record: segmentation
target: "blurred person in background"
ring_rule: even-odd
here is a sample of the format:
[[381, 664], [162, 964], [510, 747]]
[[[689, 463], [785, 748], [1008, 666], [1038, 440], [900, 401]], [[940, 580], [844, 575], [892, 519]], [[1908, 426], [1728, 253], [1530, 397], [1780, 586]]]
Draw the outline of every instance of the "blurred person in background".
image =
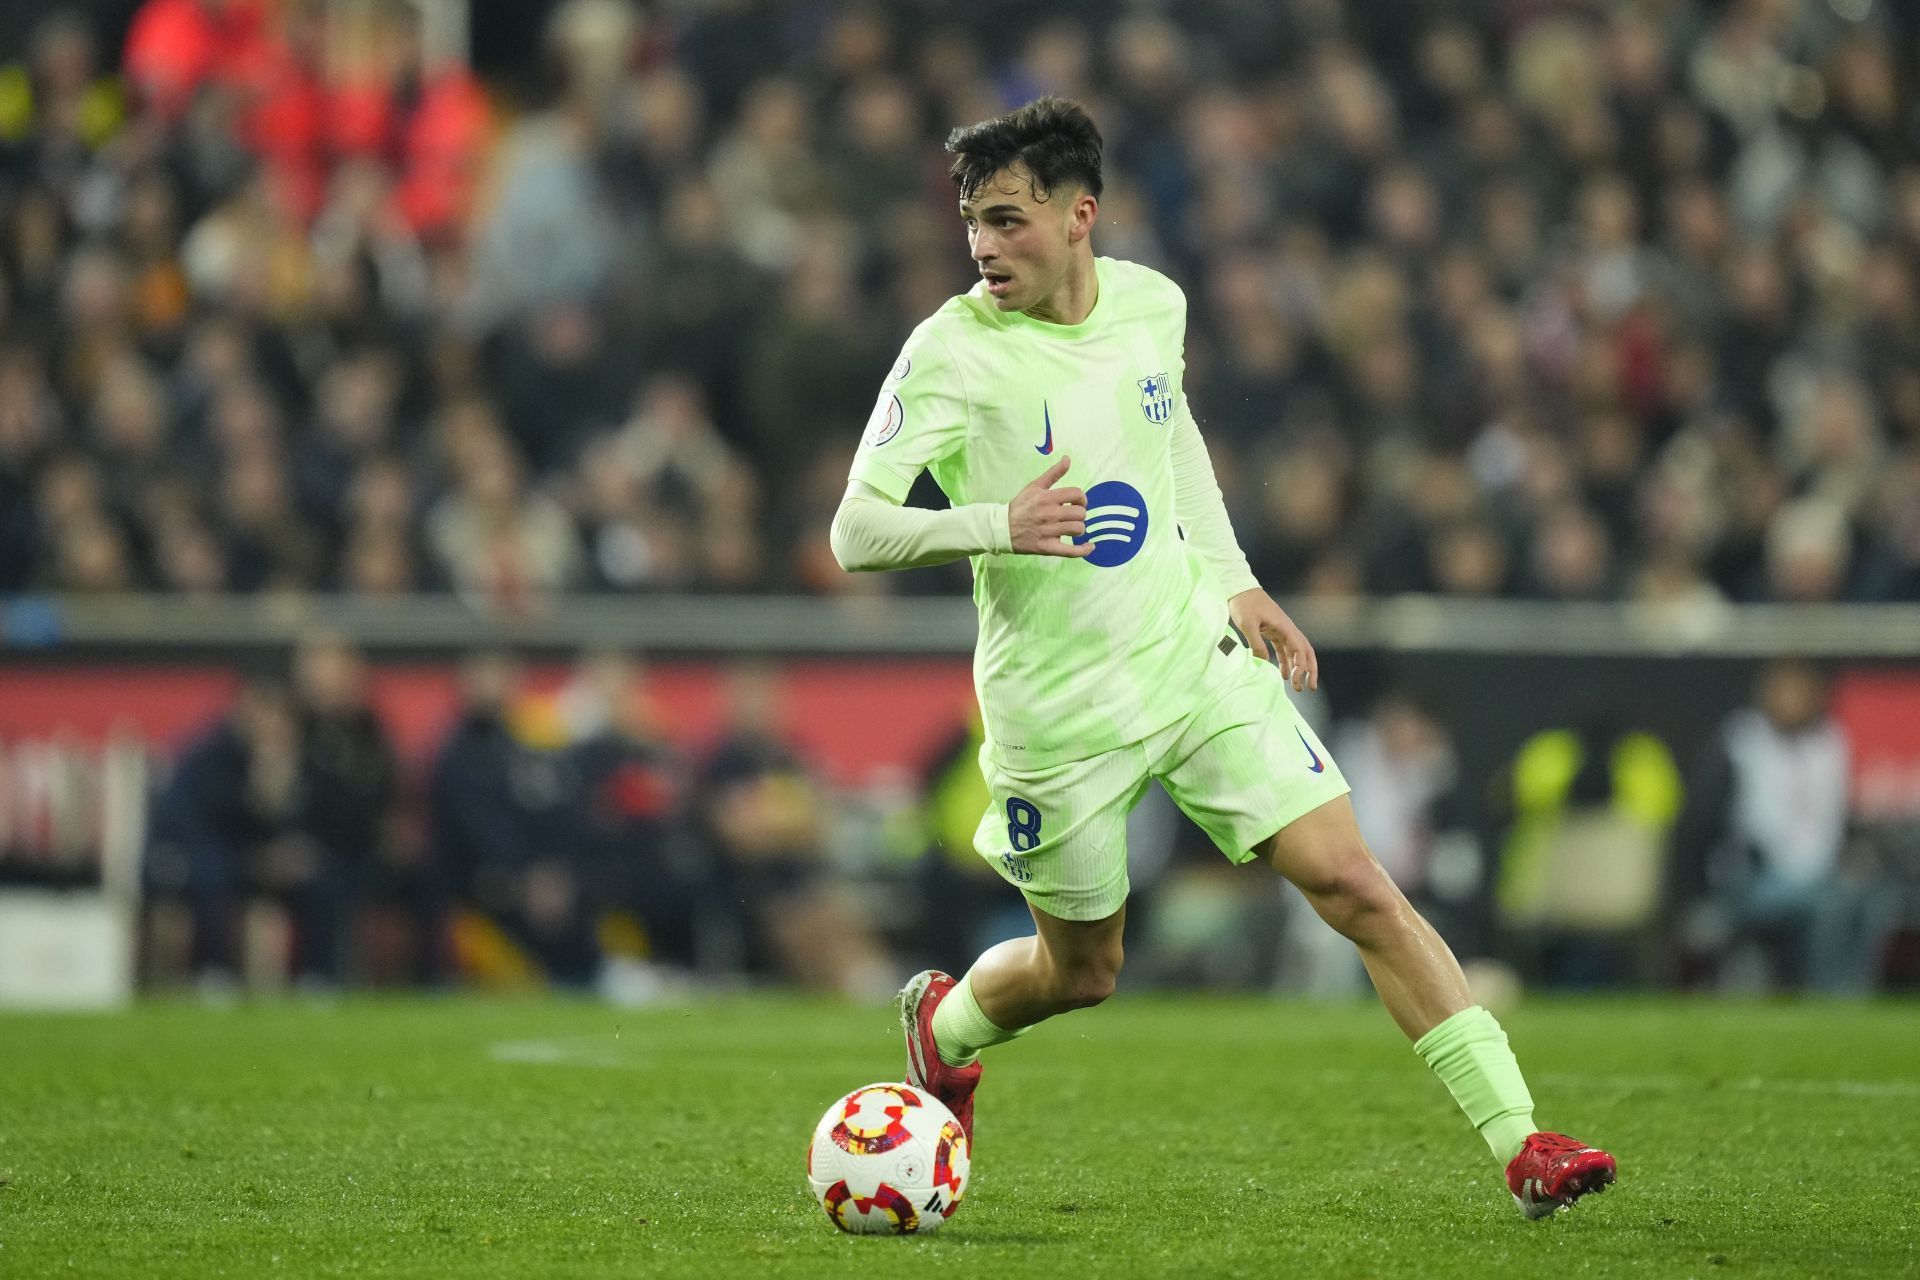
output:
[[350, 928], [358, 977], [377, 982], [436, 980], [440, 971], [443, 891], [417, 832], [402, 820], [403, 773], [388, 731], [372, 704], [364, 655], [339, 636], [318, 632], [303, 639], [294, 656], [294, 692], [301, 723], [303, 772], [301, 829], [318, 843], [351, 887]]
[[123, 55], [123, 67], [142, 108], [165, 124], [179, 124], [204, 86], [234, 87], [242, 82], [250, 59], [257, 58], [266, 33], [268, 6], [258, 0], [145, 0], [133, 17]]
[[152, 367], [132, 349], [122, 349], [109, 359], [102, 370], [86, 415], [88, 444], [105, 469], [104, 478], [116, 509], [131, 516], [145, 515], [149, 496], [169, 478], [174, 464], [174, 443], [170, 438], [169, 407], [162, 384]]
[[1875, 848], [1866, 839], [1850, 839], [1850, 749], [1844, 730], [1829, 710], [1827, 678], [1805, 661], [1783, 660], [1765, 664], [1756, 677], [1752, 705], [1729, 716], [1701, 772], [1693, 835], [1705, 855], [1704, 871], [1715, 915], [1694, 920], [1696, 934], [1722, 950], [1721, 981], [1738, 989], [1761, 986], [1853, 994], [1878, 986], [1883, 948], [1900, 922], [1901, 904], [1877, 871]]
[[761, 550], [752, 513], [759, 486], [743, 458], [722, 438], [706, 409], [702, 388], [685, 374], [667, 373], [648, 381], [635, 396], [633, 413], [618, 430], [598, 437], [581, 452], [574, 502], [595, 584], [613, 591], [652, 587], [695, 588], [736, 583], [741, 571], [752, 572]]
[[427, 539], [439, 570], [461, 595], [478, 607], [514, 614], [532, 609], [554, 593], [576, 584], [583, 560], [573, 524], [564, 508], [547, 494], [530, 490], [514, 446], [489, 415], [450, 446], [453, 486], [432, 508], [427, 515]]
[[801, 83], [786, 77], [768, 77], [751, 86], [733, 127], [714, 147], [709, 173], [735, 250], [762, 270], [785, 271], [804, 261], [807, 237], [801, 221], [816, 201], [823, 164], [810, 133], [809, 98]]
[[1838, 602], [1845, 593], [1853, 556], [1852, 531], [1843, 507], [1815, 497], [1797, 498], [1782, 505], [1766, 527], [1764, 547], [1767, 598], [1789, 604], [1818, 604]]
[[759, 302], [774, 281], [738, 252], [725, 235], [725, 216], [717, 189], [698, 175], [681, 175], [663, 195], [657, 211], [658, 224], [652, 240], [637, 253], [636, 279], [628, 284], [637, 342], [663, 368], [681, 370], [698, 380], [716, 407], [718, 420], [728, 424], [727, 437], [739, 448], [750, 439], [737, 422], [741, 397], [733, 391], [745, 368], [738, 338], [759, 319]]
[[663, 967], [691, 973], [703, 962], [700, 931], [715, 908], [715, 869], [694, 840], [689, 824], [690, 769], [664, 737], [660, 717], [640, 666], [622, 653], [586, 654], [562, 699], [568, 711], [574, 761], [579, 780], [582, 853], [600, 946], [610, 965], [619, 962], [623, 969], [602, 974], [602, 989], [617, 996], [648, 970]]
[[700, 585], [697, 530], [688, 513], [677, 503], [648, 503], [641, 481], [619, 461], [617, 447], [604, 438], [588, 445], [581, 453], [570, 505], [579, 527], [589, 588], [605, 591], [686, 590]]
[[619, 424], [631, 400], [632, 377], [618, 360], [604, 313], [581, 297], [549, 301], [500, 334], [494, 345], [497, 364], [493, 377], [500, 390], [501, 415], [519, 453], [537, 474], [562, 469], [574, 462], [584, 441]]
[[700, 771], [696, 803], [700, 828], [713, 849], [723, 891], [734, 912], [741, 953], [738, 967], [754, 974], [869, 998], [891, 989], [898, 977], [872, 932], [860, 920], [836, 882], [829, 855], [830, 807], [821, 783], [814, 778], [781, 728], [782, 702], [773, 672], [758, 666], [740, 666], [728, 673], [725, 730]]
[[453, 950], [462, 975], [484, 985], [508, 987], [545, 984], [584, 988], [599, 974], [600, 952], [580, 844], [580, 793], [577, 764], [566, 752], [564, 730], [551, 706], [526, 696], [518, 664], [505, 654], [481, 653], [467, 660], [461, 672], [461, 714], [437, 754], [430, 781], [429, 808], [435, 862], [448, 878], [457, 907], [452, 926]]
[[130, 590], [135, 584], [132, 554], [123, 526], [108, 509], [98, 469], [87, 455], [70, 451], [49, 458], [41, 468], [33, 499], [37, 520], [37, 541], [55, 551], [52, 576], [41, 584], [60, 592], [77, 593]]
[[311, 811], [299, 709], [284, 683], [255, 678], [242, 685], [231, 713], [185, 750], [155, 803], [145, 875], [153, 904], [154, 977], [165, 982], [184, 949], [187, 968], [212, 992], [242, 980], [250, 987], [276, 987], [291, 975], [305, 984], [332, 986], [341, 981], [348, 888], [333, 852], [305, 828]]
[[390, 453], [369, 457], [354, 471], [336, 527], [341, 540], [335, 568], [335, 582], [340, 590], [384, 595], [402, 594], [426, 586], [418, 548], [418, 511], [414, 472], [404, 458]]
[[597, 122], [577, 101], [549, 100], [514, 123], [494, 149], [487, 193], [472, 226], [471, 276], [461, 298], [462, 318], [482, 334], [503, 330], [548, 305], [572, 305], [597, 295], [609, 282], [620, 242], [596, 161]]
[[55, 547], [48, 544], [43, 501], [38, 501], [38, 482], [64, 431], [59, 405], [46, 378], [42, 354], [29, 346], [0, 349], [0, 583], [15, 591], [40, 582], [53, 559]]
[[1613, 554], [1606, 528], [1591, 512], [1575, 506], [1553, 512], [1537, 528], [1529, 559], [1531, 591], [1544, 599], [1559, 601], [1601, 600], [1612, 596]]
[[855, 274], [857, 245], [851, 223], [822, 217], [808, 221], [804, 227], [807, 252], [799, 258], [775, 305], [766, 309], [745, 345], [745, 419], [753, 453], [762, 468], [771, 515], [783, 544], [812, 529], [793, 505], [793, 483], [813, 466], [819, 441], [837, 440], [840, 423], [863, 420], [873, 405], [873, 386], [888, 365], [871, 311], [848, 311], [847, 300], [858, 292]]
[[355, 483], [365, 465], [400, 448], [396, 418], [401, 388], [400, 374], [392, 352], [375, 347], [342, 355], [323, 374], [317, 384], [313, 415], [292, 451], [291, 462], [300, 509], [317, 525], [324, 528], [335, 546], [343, 536], [342, 521], [351, 518]]
[[388, 167], [392, 189], [389, 212], [427, 243], [457, 239], [480, 173], [489, 124], [486, 98], [459, 56], [430, 58], [421, 41], [422, 11], [414, 4], [386, 0], [356, 9], [327, 8], [335, 39], [325, 108], [326, 153], [338, 163], [364, 159]]
[[1528, 738], [1497, 783], [1496, 812], [1507, 821], [1495, 888], [1496, 922], [1529, 973], [1554, 986], [1580, 988], [1626, 984], [1650, 978], [1663, 921], [1662, 891], [1667, 877], [1671, 833], [1680, 816], [1685, 790], [1670, 749], [1655, 734], [1621, 725], [1610, 712], [1596, 708], [1566, 727], [1546, 729]]
[[[1421, 702], [1404, 690], [1389, 689], [1376, 699], [1366, 717], [1342, 722], [1329, 738], [1355, 791], [1355, 821], [1379, 862], [1456, 953], [1466, 954], [1483, 946], [1480, 897], [1484, 878], [1483, 857], [1470, 826], [1455, 749], [1448, 731]], [[1284, 921], [1285, 986], [1321, 998], [1345, 998], [1366, 992], [1367, 975], [1349, 944], [1301, 903], [1290, 900]]]
[[21, 166], [57, 183], [82, 176], [89, 152], [106, 144], [124, 123], [126, 103], [120, 82], [100, 67], [96, 37], [85, 17], [69, 9], [55, 9], [32, 27], [22, 59], [0, 65], [0, 148], [38, 151], [38, 155], [20, 158]]
[[1920, 456], [1890, 471], [1884, 477], [1877, 501], [1884, 515], [1882, 536], [1867, 552], [1861, 579], [1864, 595], [1870, 600], [1920, 604]]
[[1449, 943], [1464, 950], [1474, 940], [1485, 868], [1474, 836], [1453, 734], [1425, 703], [1406, 690], [1389, 689], [1376, 698], [1365, 719], [1348, 721], [1334, 734], [1342, 766], [1360, 799], [1355, 817], [1368, 844], [1391, 875]]
[[1427, 569], [1435, 590], [1447, 595], [1471, 598], [1493, 598], [1501, 595], [1511, 575], [1509, 549], [1499, 532], [1490, 522], [1470, 517], [1437, 529], [1431, 539]]
[[632, 415], [613, 434], [616, 461], [641, 485], [648, 506], [685, 508], [701, 524], [714, 504], [725, 501], [729, 490], [753, 483], [743, 460], [719, 433], [698, 383], [679, 373], [666, 373], [649, 380], [635, 396]]
[[155, 588], [187, 597], [213, 597], [227, 594], [232, 588], [227, 548], [223, 546], [204, 515], [198, 497], [180, 476], [156, 484], [147, 501], [146, 553], [151, 564], [152, 583]]

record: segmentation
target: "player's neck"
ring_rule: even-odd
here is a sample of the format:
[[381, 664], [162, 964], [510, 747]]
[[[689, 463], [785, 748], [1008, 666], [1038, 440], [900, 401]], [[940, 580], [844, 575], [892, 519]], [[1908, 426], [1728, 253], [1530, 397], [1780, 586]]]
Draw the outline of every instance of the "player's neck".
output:
[[1089, 251], [1078, 256], [1058, 286], [1042, 301], [1024, 311], [1026, 315], [1042, 322], [1065, 325], [1082, 324], [1092, 312], [1098, 300], [1099, 282], [1094, 258]]

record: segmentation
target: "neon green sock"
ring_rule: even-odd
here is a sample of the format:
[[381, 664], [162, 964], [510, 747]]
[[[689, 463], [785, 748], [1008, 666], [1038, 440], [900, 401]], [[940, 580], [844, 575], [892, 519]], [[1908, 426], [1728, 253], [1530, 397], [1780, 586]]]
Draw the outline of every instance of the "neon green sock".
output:
[[1026, 1027], [1010, 1030], [998, 1027], [985, 1016], [971, 988], [969, 976], [963, 978], [934, 1011], [932, 1025], [936, 1048], [943, 1062], [951, 1066], [965, 1066], [974, 1061], [981, 1049], [1014, 1039], [1030, 1029]]
[[1460, 1107], [1503, 1165], [1517, 1155], [1529, 1135], [1535, 1131], [1532, 1100], [1505, 1033], [1491, 1013], [1476, 1005], [1450, 1016], [1419, 1039], [1413, 1048], [1448, 1088]]

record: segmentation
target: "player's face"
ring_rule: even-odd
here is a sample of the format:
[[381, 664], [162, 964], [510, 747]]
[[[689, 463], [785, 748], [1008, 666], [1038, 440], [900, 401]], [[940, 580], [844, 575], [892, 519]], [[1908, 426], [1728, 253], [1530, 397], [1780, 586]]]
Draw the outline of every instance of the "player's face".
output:
[[998, 308], [1003, 311], [1029, 311], [1049, 299], [1071, 267], [1073, 246], [1083, 238], [1092, 221], [1093, 197], [1071, 189], [1054, 191], [1044, 200], [1035, 199], [1029, 174], [1017, 165], [993, 175], [971, 199], [961, 203], [960, 211], [967, 230], [970, 252]]

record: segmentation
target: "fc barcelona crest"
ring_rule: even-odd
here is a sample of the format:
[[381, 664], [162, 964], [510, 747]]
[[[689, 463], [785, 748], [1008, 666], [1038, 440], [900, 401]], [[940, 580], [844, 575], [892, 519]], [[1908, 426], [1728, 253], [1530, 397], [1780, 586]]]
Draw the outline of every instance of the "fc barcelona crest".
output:
[[1165, 424], [1173, 415], [1174, 399], [1170, 382], [1166, 373], [1162, 372], [1140, 380], [1137, 384], [1141, 390], [1141, 410], [1147, 420], [1157, 425]]

